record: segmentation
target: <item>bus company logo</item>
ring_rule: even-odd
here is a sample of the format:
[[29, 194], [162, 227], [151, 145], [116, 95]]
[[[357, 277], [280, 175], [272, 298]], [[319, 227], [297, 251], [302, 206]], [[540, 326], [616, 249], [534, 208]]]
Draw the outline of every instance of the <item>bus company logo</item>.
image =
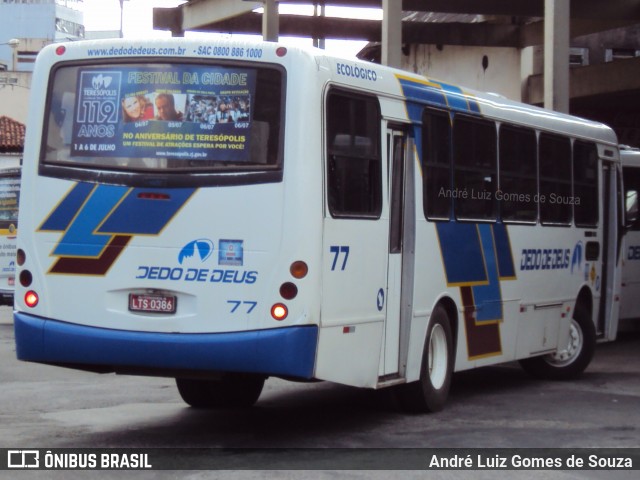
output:
[[522, 249], [520, 271], [543, 270], [551, 270], [568, 269], [571, 265], [572, 252], [571, 249], [557, 248], [547, 248], [543, 249], [535, 248], [530, 249]]
[[37, 450], [8, 450], [7, 455], [7, 469], [36, 469], [40, 467], [40, 462], [39, 457], [41, 453]]
[[203, 263], [211, 256], [214, 250], [214, 243], [208, 239], [203, 238], [201, 239], [194, 240], [186, 244], [179, 253], [178, 258], [179, 265], [183, 265], [188, 259], [196, 259]]

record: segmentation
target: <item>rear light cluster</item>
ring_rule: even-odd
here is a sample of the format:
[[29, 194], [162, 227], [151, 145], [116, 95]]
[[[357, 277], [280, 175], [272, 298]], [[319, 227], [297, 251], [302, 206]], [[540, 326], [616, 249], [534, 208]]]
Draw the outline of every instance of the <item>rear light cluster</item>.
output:
[[[33, 282], [33, 274], [27, 269], [25, 269], [20, 271], [19, 277], [18, 277], [20, 285], [25, 288], [29, 288]], [[29, 290], [25, 293], [24, 300], [25, 304], [30, 308], [34, 308], [39, 302], [39, 296], [37, 292], [33, 290]], [[26, 254], [23, 249], [18, 249], [16, 261], [18, 266], [20, 267], [24, 266], [26, 259]]]
[[[298, 288], [295, 283], [287, 281], [282, 284], [279, 289], [280, 296], [285, 300], [293, 300], [298, 295]], [[290, 273], [294, 279], [301, 280], [308, 274], [308, 267], [306, 263], [302, 261], [294, 261], [290, 267]], [[278, 302], [271, 307], [271, 315], [274, 320], [281, 321], [285, 319], [288, 315], [288, 307], [283, 303]]]

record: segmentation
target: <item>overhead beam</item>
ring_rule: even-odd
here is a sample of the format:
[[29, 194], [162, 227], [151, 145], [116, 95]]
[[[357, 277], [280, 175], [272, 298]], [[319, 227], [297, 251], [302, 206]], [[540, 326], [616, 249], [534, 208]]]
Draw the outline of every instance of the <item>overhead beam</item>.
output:
[[190, 30], [199, 30], [203, 24], [214, 23], [248, 13], [262, 6], [262, 2], [258, 1], [224, 0], [193, 0], [173, 8], [159, 8], [157, 7], [153, 9], [153, 25], [155, 29], [165, 30], [169, 30], [173, 32], [182, 32]]
[[[480, 1], [468, 0], [402, 0], [403, 10], [428, 11], [448, 13], [515, 16], [544, 17], [544, 0], [484, 0]], [[640, 2], [625, 0], [570, 0], [570, 6], [571, 18], [607, 20], [640, 20]]]
[[[633, 91], [640, 91], [640, 57], [602, 64], [590, 65], [575, 69], [570, 69], [570, 99], [574, 100], [602, 95], [610, 95], [618, 92]], [[541, 105], [544, 100], [544, 83], [543, 74], [530, 76], [527, 81], [527, 91], [525, 97], [527, 103]]]

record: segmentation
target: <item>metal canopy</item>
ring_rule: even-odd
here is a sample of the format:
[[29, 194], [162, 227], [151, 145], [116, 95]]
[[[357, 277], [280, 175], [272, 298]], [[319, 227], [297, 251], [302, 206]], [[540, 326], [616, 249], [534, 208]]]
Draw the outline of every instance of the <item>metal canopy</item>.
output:
[[[481, 15], [486, 17], [482, 23], [431, 23], [402, 21], [402, 42], [410, 43], [513, 47], [519, 48], [543, 44], [544, 0], [402, 0], [402, 11], [407, 12], [434, 12]], [[174, 35], [180, 35], [185, 31], [198, 31], [260, 34], [262, 30], [262, 15], [252, 11], [263, 5], [261, 1], [223, 0], [193, 0], [174, 8], [155, 8], [153, 24], [155, 29], [172, 31]], [[381, 21], [335, 18], [318, 16], [280, 15], [279, 20], [280, 35], [359, 40], [381, 42]], [[640, 23], [640, 2], [625, 0], [571, 0], [571, 12], [570, 35], [573, 37]], [[325, 5], [382, 8], [382, 0], [325, 0]], [[322, 0], [279, 0], [284, 4], [304, 4], [323, 3]]]
[[[567, 36], [573, 38], [623, 27], [640, 24], [640, 0], [349, 0], [191, 0], [175, 8], [154, 8], [153, 28], [171, 31], [174, 36], [183, 35], [185, 31], [261, 34], [268, 40], [267, 34], [289, 36], [358, 40], [381, 43], [383, 61], [392, 57], [388, 64], [397, 65], [398, 51], [408, 44], [452, 45], [520, 48], [543, 45], [553, 58], [553, 62], [545, 63], [545, 76], [552, 79], [553, 87], [543, 86], [542, 75], [528, 78], [527, 101], [538, 104], [545, 96], [545, 107], [568, 111], [568, 102], [583, 115], [606, 121], [608, 116], [624, 110], [637, 112], [637, 99], [640, 94], [640, 76], [631, 73], [640, 67], [640, 58], [598, 66], [582, 67], [579, 75], [573, 70], [569, 73]], [[402, 1], [401, 21], [395, 15], [387, 15], [382, 22], [371, 20], [277, 14], [276, 3], [289, 4], [385, 8], [389, 14], [396, 1]], [[545, 38], [544, 22], [546, 13], [555, 12], [557, 5], [565, 12], [569, 1], [568, 17], [562, 16]], [[628, 79], [611, 92], [612, 79]], [[388, 33], [392, 29], [401, 30], [401, 35], [393, 34], [390, 41]], [[640, 140], [640, 113], [638, 113], [638, 127], [633, 126]], [[253, 12], [264, 4], [266, 15]], [[610, 101], [615, 94], [619, 99], [614, 108]], [[548, 15], [549, 24], [556, 16]], [[388, 34], [383, 41], [383, 28]], [[595, 69], [602, 74], [592, 76]]]

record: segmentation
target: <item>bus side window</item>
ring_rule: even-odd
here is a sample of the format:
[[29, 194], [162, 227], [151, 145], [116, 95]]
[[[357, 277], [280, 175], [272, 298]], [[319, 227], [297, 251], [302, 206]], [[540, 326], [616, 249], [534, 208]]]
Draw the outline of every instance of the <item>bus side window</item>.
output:
[[502, 220], [506, 222], [536, 222], [537, 216], [537, 142], [535, 130], [504, 124], [500, 126], [499, 139], [499, 188], [496, 199], [500, 207]]
[[599, 217], [598, 206], [598, 157], [597, 148], [595, 144], [577, 140], [574, 144], [573, 154], [574, 204], [574, 216], [576, 225], [581, 226], [592, 227], [597, 226]]
[[568, 138], [546, 133], [541, 133], [539, 143], [539, 163], [540, 195], [539, 202], [541, 223], [548, 224], [570, 225], [573, 210], [570, 202], [571, 194], [571, 144]]
[[452, 196], [451, 173], [451, 122], [448, 112], [429, 108], [423, 112], [423, 125], [422, 129], [423, 147], [422, 157], [423, 167], [423, 207], [426, 218], [433, 220], [449, 220], [451, 216]]
[[[625, 199], [627, 199], [627, 194], [631, 191], [640, 192], [640, 168], [628, 167], [623, 167], [623, 179], [625, 191]], [[640, 217], [634, 223], [628, 226], [632, 230], [636, 231], [640, 231]]]
[[453, 136], [454, 186], [457, 197], [454, 202], [456, 218], [472, 220], [492, 220], [496, 218], [495, 209], [495, 195], [497, 187], [497, 168], [496, 127], [495, 122], [458, 114], [454, 117]]
[[346, 217], [379, 218], [382, 205], [381, 161], [379, 144], [380, 132], [380, 116], [377, 98], [337, 92], [329, 93], [327, 101], [327, 158], [328, 200], [330, 213], [334, 217]]

